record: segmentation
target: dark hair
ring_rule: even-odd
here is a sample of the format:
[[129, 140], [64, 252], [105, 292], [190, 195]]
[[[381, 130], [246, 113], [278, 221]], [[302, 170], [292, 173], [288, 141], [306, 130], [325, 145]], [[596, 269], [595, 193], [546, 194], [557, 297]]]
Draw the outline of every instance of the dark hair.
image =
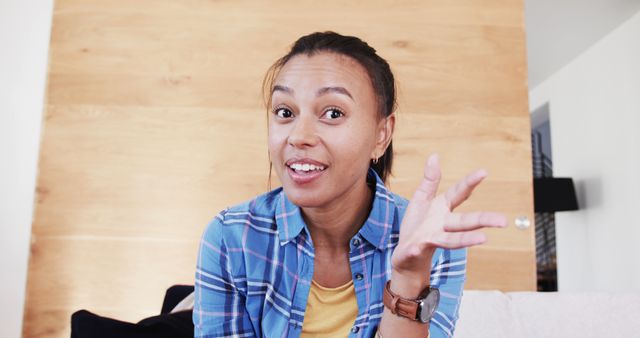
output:
[[[373, 48], [359, 38], [352, 36], [346, 36], [330, 31], [313, 33], [299, 38], [293, 45], [288, 53], [276, 61], [269, 69], [263, 81], [263, 93], [267, 110], [271, 104], [271, 97], [275, 79], [282, 68], [292, 57], [302, 54], [311, 56], [319, 52], [330, 52], [350, 57], [356, 61], [365, 68], [371, 81], [377, 101], [378, 111], [381, 118], [390, 116], [396, 108], [396, 88], [393, 74], [387, 61], [380, 57]], [[376, 164], [371, 160], [370, 165], [384, 182], [391, 173], [393, 158], [392, 142], [390, 142], [384, 154], [378, 160]]]

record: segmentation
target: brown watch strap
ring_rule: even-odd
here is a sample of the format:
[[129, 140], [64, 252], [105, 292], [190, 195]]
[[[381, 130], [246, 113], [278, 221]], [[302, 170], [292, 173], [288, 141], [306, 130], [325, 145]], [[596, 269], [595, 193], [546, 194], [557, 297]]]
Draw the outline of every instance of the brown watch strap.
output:
[[[408, 299], [403, 298], [392, 292], [390, 288], [390, 281], [387, 281], [384, 289], [383, 296], [383, 302], [386, 307], [390, 309], [393, 314], [402, 316], [414, 321], [418, 321], [417, 314], [419, 305], [418, 301], [414, 300]], [[429, 288], [428, 286], [425, 290], [428, 292]], [[424, 290], [421, 294], [421, 297], [424, 292]]]

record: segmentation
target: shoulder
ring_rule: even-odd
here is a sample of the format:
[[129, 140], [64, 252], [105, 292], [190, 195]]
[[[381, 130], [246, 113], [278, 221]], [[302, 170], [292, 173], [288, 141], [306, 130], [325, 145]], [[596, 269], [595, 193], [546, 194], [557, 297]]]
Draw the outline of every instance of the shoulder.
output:
[[[391, 200], [391, 205], [393, 205], [394, 221], [395, 226], [398, 227], [401, 223], [409, 203], [407, 199], [402, 196], [390, 191], [387, 191], [387, 194]], [[396, 231], [398, 230], [400, 229], [396, 229]]]
[[408, 205], [409, 201], [405, 198], [393, 192], [389, 191], [388, 193], [389, 195], [392, 199], [397, 209], [402, 210], [403, 214], [406, 209]]
[[233, 206], [228, 207], [220, 212], [210, 221], [205, 230], [204, 235], [205, 238], [215, 239], [230, 244], [234, 243], [239, 244], [246, 232], [247, 227], [260, 233], [269, 234], [275, 234], [277, 230], [275, 219], [275, 214], [276, 206], [281, 197], [282, 188], [278, 188], [261, 195]]

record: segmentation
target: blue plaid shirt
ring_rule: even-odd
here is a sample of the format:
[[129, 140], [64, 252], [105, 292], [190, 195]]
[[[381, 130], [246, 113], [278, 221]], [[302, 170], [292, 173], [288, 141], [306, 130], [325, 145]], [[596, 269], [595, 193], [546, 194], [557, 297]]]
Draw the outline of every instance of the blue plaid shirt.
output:
[[[287, 198], [281, 187], [247, 202], [224, 210], [208, 225], [201, 240], [195, 282], [195, 302], [193, 316], [196, 337], [300, 337], [314, 267], [314, 249], [308, 229], [303, 220], [300, 209]], [[382, 294], [386, 282], [391, 276], [391, 255], [398, 242], [400, 226], [408, 201], [388, 191], [378, 176], [370, 169], [368, 180], [376, 182], [375, 195], [370, 215], [358, 233], [351, 239], [349, 257], [359, 312], [347, 337], [373, 337], [383, 313]], [[440, 289], [441, 299], [430, 325], [431, 338], [451, 337], [454, 331], [465, 278], [466, 250], [447, 250], [437, 249], [433, 259], [430, 279], [431, 285]]]

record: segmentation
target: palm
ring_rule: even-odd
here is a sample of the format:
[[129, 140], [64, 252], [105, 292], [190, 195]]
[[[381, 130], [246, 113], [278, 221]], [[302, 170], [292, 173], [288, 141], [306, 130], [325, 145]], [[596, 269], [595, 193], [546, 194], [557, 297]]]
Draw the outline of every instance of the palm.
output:
[[432, 155], [427, 162], [424, 173], [424, 177], [410, 202], [401, 226], [399, 242], [393, 254], [392, 261], [394, 269], [411, 271], [416, 270], [423, 270], [428, 264], [433, 252], [437, 248], [456, 249], [481, 244], [486, 241], [486, 236], [479, 230], [486, 227], [506, 227], [506, 217], [502, 214], [491, 212], [454, 213], [453, 210], [461, 204], [470, 196], [474, 189], [487, 175], [485, 171], [479, 170], [472, 173], [446, 192], [436, 196], [441, 175], [437, 155]]

